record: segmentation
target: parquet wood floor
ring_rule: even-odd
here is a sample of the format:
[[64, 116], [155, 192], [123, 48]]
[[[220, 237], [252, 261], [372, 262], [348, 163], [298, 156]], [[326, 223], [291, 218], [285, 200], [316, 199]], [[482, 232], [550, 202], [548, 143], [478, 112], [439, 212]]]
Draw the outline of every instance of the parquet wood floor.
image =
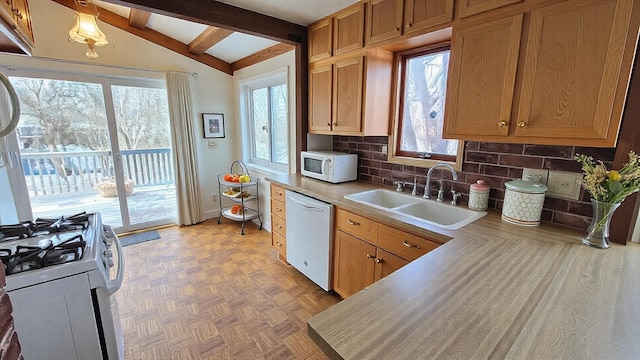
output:
[[217, 359], [327, 359], [323, 353], [307, 335], [306, 322], [308, 318], [338, 302], [338, 298], [325, 292], [296, 270], [277, 261], [276, 250], [270, 246], [270, 233], [251, 224], [246, 225], [244, 237], [240, 235], [239, 224], [226, 221], [219, 225], [214, 219], [201, 224], [188, 227], [172, 227], [159, 230], [161, 239], [124, 247], [126, 263], [123, 287], [116, 293], [125, 340], [125, 356], [126, 360], [177, 359], [182, 360]]

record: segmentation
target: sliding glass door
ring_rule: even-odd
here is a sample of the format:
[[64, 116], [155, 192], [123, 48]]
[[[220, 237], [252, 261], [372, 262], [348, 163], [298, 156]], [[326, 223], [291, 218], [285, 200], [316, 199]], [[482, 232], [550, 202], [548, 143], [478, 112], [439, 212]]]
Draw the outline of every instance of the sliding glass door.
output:
[[166, 92], [163, 88], [164, 82], [108, 78], [20, 71], [9, 71], [10, 78], [20, 98], [22, 113], [16, 134], [24, 177], [34, 218], [69, 215], [82, 211], [101, 211], [104, 223], [112, 225], [121, 231], [127, 231], [174, 222], [176, 215], [176, 206], [170, 143], [170, 136]]

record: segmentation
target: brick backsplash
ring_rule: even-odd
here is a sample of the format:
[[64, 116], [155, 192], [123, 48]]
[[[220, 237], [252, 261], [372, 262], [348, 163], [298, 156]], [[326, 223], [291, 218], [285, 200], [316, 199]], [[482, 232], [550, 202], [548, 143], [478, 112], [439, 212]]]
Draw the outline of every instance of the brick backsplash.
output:
[[[597, 148], [566, 146], [556, 146], [475, 142], [465, 142], [464, 158], [462, 170], [458, 172], [458, 180], [454, 182], [448, 171], [436, 170], [433, 175], [436, 180], [442, 176], [445, 190], [452, 188], [462, 193], [461, 202], [468, 202], [469, 185], [481, 179], [491, 186], [489, 208], [501, 210], [504, 197], [504, 183], [522, 177], [523, 168], [543, 169], [560, 171], [581, 172], [580, 165], [572, 159], [575, 154], [586, 154], [604, 162], [607, 167], [611, 167], [615, 153], [615, 148]], [[333, 136], [333, 151], [359, 154], [359, 180], [391, 186], [394, 180], [413, 181], [414, 177], [418, 179], [420, 193], [425, 189], [427, 168], [416, 167], [386, 162], [387, 154], [381, 151], [388, 145], [388, 137]], [[579, 229], [586, 229], [591, 222], [591, 205], [589, 201], [589, 194], [582, 189], [578, 201], [546, 197], [541, 220]], [[437, 187], [432, 186], [432, 192]], [[447, 192], [448, 198], [452, 196]]]
[[5, 288], [5, 268], [4, 264], [0, 263], [0, 359], [5, 360], [23, 360], [17, 334], [15, 331], [12, 315], [13, 308], [10, 300]]

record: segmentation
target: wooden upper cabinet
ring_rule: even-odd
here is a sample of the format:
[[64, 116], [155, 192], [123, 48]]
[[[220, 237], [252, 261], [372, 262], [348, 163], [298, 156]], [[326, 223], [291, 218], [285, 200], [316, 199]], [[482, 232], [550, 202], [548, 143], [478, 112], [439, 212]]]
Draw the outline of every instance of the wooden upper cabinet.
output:
[[405, 18], [404, 23], [404, 32], [408, 34], [419, 31], [429, 27], [452, 21], [453, 17], [454, 0], [405, 0], [405, 7], [404, 14]]
[[315, 23], [309, 26], [308, 31], [309, 55], [309, 61], [311, 62], [331, 57], [332, 56], [333, 36], [333, 18], [326, 18]]
[[379, 50], [363, 56], [348, 57], [325, 66], [312, 66], [309, 77], [309, 132], [316, 134], [367, 136], [383, 136], [388, 135], [391, 98], [391, 86], [393, 54], [389, 52]]
[[16, 22], [17, 29], [32, 47], [34, 42], [33, 32], [31, 22], [30, 14], [28, 5], [27, 0], [12, 0], [14, 13], [14, 18]]
[[508, 5], [519, 2], [524, 0], [459, 0], [459, 17], [462, 18], [491, 10]]
[[498, 136], [507, 136], [508, 132], [511, 112], [522, 27], [523, 14], [514, 16], [483, 24], [462, 28], [454, 29], [451, 52], [445, 115], [444, 136], [451, 138], [466, 138], [460, 135], [470, 134], [477, 136], [489, 135]]
[[26, 0], [0, 0], [0, 15], [4, 21], [0, 21], [0, 45], [0, 51], [25, 54], [30, 55], [34, 44], [34, 39], [29, 8]]
[[364, 3], [360, 3], [349, 7], [335, 14], [334, 19], [334, 44], [333, 51], [334, 55], [338, 55], [349, 51], [362, 48], [364, 44]]
[[348, 133], [359, 133], [361, 130], [362, 99], [363, 93], [363, 81], [364, 57], [355, 57], [335, 63], [334, 67], [333, 100], [333, 130], [337, 132]]
[[309, 75], [309, 132], [315, 132], [330, 131], [332, 119], [332, 95], [333, 89], [332, 80], [333, 76], [332, 65], [330, 64], [310, 69]]
[[532, 11], [528, 35], [525, 60], [523, 66], [523, 77], [515, 131], [515, 136], [575, 139], [600, 139], [606, 142], [600, 145], [614, 146], [623, 109], [614, 112], [614, 102], [616, 94], [634, 0], [587, 1], [575, 0], [545, 7]]
[[367, 25], [366, 32], [367, 44], [371, 45], [379, 42], [397, 37], [402, 35], [403, 11], [403, 0], [371, 0], [367, 5]]

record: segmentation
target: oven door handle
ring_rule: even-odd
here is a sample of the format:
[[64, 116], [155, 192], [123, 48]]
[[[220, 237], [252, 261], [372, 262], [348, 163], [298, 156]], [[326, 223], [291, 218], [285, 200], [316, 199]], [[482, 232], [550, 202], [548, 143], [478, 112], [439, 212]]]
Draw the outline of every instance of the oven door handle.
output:
[[124, 256], [122, 244], [113, 230], [111, 226], [105, 225], [105, 229], [108, 237], [112, 238], [114, 243], [116, 247], [118, 259], [118, 268], [116, 278], [108, 281], [107, 286], [107, 290], [110, 296], [119, 290], [122, 284], [124, 275], [124, 266], [125, 268], [124, 260]]

